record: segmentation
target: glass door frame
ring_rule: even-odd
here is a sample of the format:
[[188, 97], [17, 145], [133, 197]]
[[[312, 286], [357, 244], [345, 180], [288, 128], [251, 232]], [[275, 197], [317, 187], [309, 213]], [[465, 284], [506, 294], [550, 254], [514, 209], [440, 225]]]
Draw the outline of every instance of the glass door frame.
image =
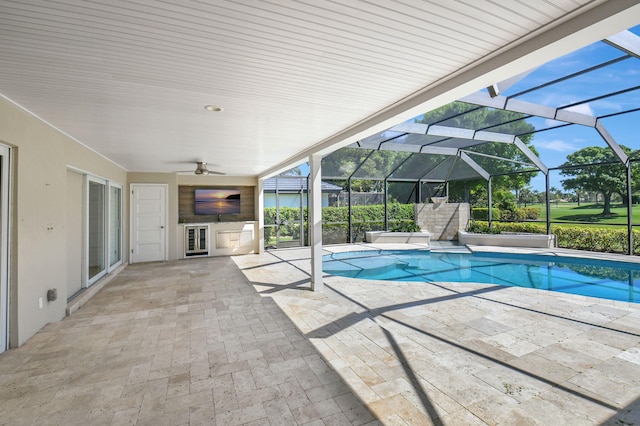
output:
[[[84, 240], [85, 248], [84, 253], [83, 272], [85, 287], [89, 287], [107, 273], [107, 267], [108, 261], [107, 257], [108, 223], [108, 198], [107, 194], [108, 184], [108, 180], [87, 174], [85, 180], [85, 220], [84, 229], [85, 235]], [[102, 243], [102, 269], [92, 276], [90, 275], [91, 259], [91, 233], [90, 220], [91, 208], [90, 189], [91, 183], [99, 184], [103, 186], [102, 203], [102, 215], [103, 219], [101, 235], [103, 240]]]
[[[107, 245], [106, 255], [107, 259], [106, 264], [107, 272], [111, 272], [123, 263], [123, 234], [123, 186], [119, 184], [109, 181], [107, 181], [107, 208], [108, 212], [106, 221]], [[112, 232], [111, 225], [112, 221], [111, 220], [114, 213], [118, 213], [119, 233], [119, 240], [118, 238], [119, 245], [118, 249], [119, 253], [119, 259], [111, 265], [111, 258], [110, 254], [113, 248], [111, 238]], [[112, 194], [111, 189], [116, 187], [119, 191], [119, 211], [115, 212], [112, 209]]]
[[9, 234], [10, 230], [11, 212], [10, 203], [12, 196], [12, 184], [11, 180], [12, 172], [12, 151], [10, 147], [0, 144], [0, 254], [0, 353], [4, 352], [9, 348], [10, 306], [10, 291], [9, 287], [10, 279], [10, 239]]
[[[84, 173], [85, 179], [84, 204], [84, 235], [83, 240], [84, 248], [84, 252], [82, 264], [83, 272], [83, 288], [87, 288], [104, 276], [120, 266], [123, 262], [123, 252], [124, 248], [123, 243], [123, 187], [122, 185], [100, 177], [86, 173]], [[104, 266], [97, 274], [91, 277], [89, 272], [90, 264], [90, 202], [90, 187], [91, 183], [103, 185], [104, 190], [102, 200], [102, 213], [103, 217], [102, 232], [102, 262]], [[111, 188], [115, 188], [119, 189], [119, 211], [117, 211], [119, 218], [119, 245], [120, 259], [112, 264], [110, 259], [111, 241], [110, 227], [112, 214], [114, 214], [111, 207]]]

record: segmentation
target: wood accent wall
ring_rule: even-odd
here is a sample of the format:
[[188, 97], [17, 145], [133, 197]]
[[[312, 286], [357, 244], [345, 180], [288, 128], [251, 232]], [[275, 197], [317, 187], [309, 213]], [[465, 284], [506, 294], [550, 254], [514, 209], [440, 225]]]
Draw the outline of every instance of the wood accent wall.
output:
[[[223, 186], [192, 186], [180, 185], [178, 188], [179, 223], [200, 223], [223, 222], [250, 221], [255, 220], [255, 187], [251, 186], [231, 186], [227, 185]], [[240, 214], [222, 214], [219, 219], [217, 215], [195, 215], [194, 211], [195, 203], [195, 189], [233, 189], [240, 190], [240, 197], [241, 203]]]

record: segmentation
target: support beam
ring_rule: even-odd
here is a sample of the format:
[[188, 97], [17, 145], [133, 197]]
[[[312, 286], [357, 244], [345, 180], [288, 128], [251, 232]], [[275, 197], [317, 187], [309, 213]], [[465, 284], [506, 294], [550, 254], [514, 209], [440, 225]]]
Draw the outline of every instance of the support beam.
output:
[[516, 137], [514, 143], [523, 154], [531, 161], [546, 175], [548, 174], [548, 168], [539, 158], [520, 138]]
[[[411, 123], [396, 126], [390, 130], [416, 134], [423, 134], [461, 139], [513, 144], [537, 167], [546, 175], [548, 172], [548, 168], [530, 148], [517, 137], [511, 134], [483, 131], [476, 131], [469, 129], [465, 129], [442, 126], [432, 126], [430, 127], [425, 124]], [[419, 149], [419, 153], [450, 155], [458, 155], [457, 148], [426, 145]], [[416, 152], [417, 145], [411, 145], [396, 143], [388, 143], [388, 149], [392, 149], [398, 151], [407, 151]], [[481, 98], [487, 98], [487, 94], [481, 93]], [[596, 124], [596, 119], [591, 117], [594, 127]], [[589, 117], [583, 114], [579, 114], [580, 118]], [[501, 103], [506, 104], [506, 97], [505, 100]], [[488, 102], [494, 102], [490, 98]], [[475, 94], [468, 97], [477, 96]]]
[[487, 180], [488, 202], [488, 219], [489, 227], [491, 230], [492, 226], [492, 219], [493, 221], [492, 214], [492, 184], [491, 177]]
[[348, 231], [347, 242], [349, 243], [353, 243], [352, 232], [353, 225], [352, 220], [352, 186], [351, 177], [349, 177], [348, 182]]
[[482, 106], [499, 109], [517, 112], [528, 115], [535, 116], [568, 123], [594, 127], [596, 119], [590, 115], [568, 110], [550, 107], [534, 103], [513, 98], [508, 98], [504, 96], [491, 97], [487, 92], [476, 92], [461, 99], [460, 101]]
[[259, 254], [264, 253], [264, 248], [265, 244], [264, 237], [264, 179], [258, 179], [258, 182], [256, 190], [256, 215], [258, 219], [258, 230], [257, 247], [255, 247], [255, 252]]
[[640, 59], [640, 37], [627, 30], [606, 38], [602, 41], [625, 52]]
[[468, 155], [468, 154], [464, 152], [460, 152], [460, 157], [462, 161], [469, 165], [472, 169], [486, 180], [489, 181], [490, 177], [489, 173], [485, 170]]
[[321, 165], [322, 155], [312, 155], [309, 157], [310, 173], [310, 178], [309, 195], [310, 201], [309, 220], [311, 224], [311, 231], [309, 237], [311, 248], [311, 287], [312, 291], [321, 291], [323, 287], [322, 256], [322, 198], [321, 175]]
[[385, 231], [389, 231], [389, 220], [388, 199], [388, 181], [386, 178], [384, 181], [384, 213]]
[[551, 216], [550, 203], [550, 177], [548, 173], [545, 177], [546, 199], [546, 230], [547, 234], [551, 234], [551, 225], [550, 220]]
[[515, 84], [520, 81], [536, 69], [531, 69], [529, 70], [497, 83], [494, 83], [487, 87], [487, 91], [488, 90], [491, 97], [495, 97], [500, 95], [500, 93], [505, 91]]
[[597, 131], [607, 144], [613, 151], [616, 156], [623, 164], [628, 165], [629, 160], [627, 155], [609, 133], [605, 127], [600, 120], [597, 120], [595, 127]]
[[627, 200], [627, 222], [628, 254], [633, 256], [634, 246], [633, 230], [632, 203], [632, 169], [631, 171], [632, 164], [629, 162], [627, 162], [626, 167], [626, 178]]

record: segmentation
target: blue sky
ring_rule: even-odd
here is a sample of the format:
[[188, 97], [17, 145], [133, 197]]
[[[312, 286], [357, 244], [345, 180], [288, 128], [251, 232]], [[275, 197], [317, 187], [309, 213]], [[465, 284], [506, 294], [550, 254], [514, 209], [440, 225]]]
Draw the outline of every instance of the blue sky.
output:
[[[551, 107], [560, 107], [640, 85], [640, 59], [631, 58], [580, 76], [518, 97], [519, 99]], [[624, 55], [624, 53], [602, 42], [598, 42], [559, 58], [531, 71], [527, 76], [501, 94], [508, 96], [589, 67]], [[557, 167], [566, 161], [567, 155], [587, 146], [607, 146], [595, 129], [574, 125], [536, 133], [532, 142], [538, 151], [542, 161], [549, 167]], [[602, 100], [596, 100], [571, 107], [570, 110], [598, 117], [640, 107], [640, 89]], [[640, 150], [640, 111], [602, 119], [608, 131], [619, 144], [625, 145], [634, 150]], [[539, 118], [529, 120], [537, 129], [552, 127], [560, 123]], [[530, 182], [534, 189], [542, 191], [545, 189], [544, 177], [540, 174]], [[551, 172], [551, 186], [561, 188], [561, 178], [557, 172]], [[301, 166], [303, 176], [309, 173], [307, 164]], [[629, 30], [640, 36], [640, 25]]]
[[[622, 90], [640, 85], [640, 59], [630, 58], [609, 66], [519, 97], [520, 99], [548, 106], [558, 107]], [[543, 83], [624, 55], [625, 54], [601, 41], [547, 63], [533, 71], [503, 94], [508, 96]], [[538, 151], [542, 161], [550, 167], [557, 167], [565, 161], [568, 154], [588, 146], [607, 146], [595, 129], [574, 125], [567, 127], [536, 133], [532, 142]], [[587, 102], [568, 109], [598, 117], [640, 107], [640, 89], [630, 92], [605, 99]], [[640, 129], [640, 111], [603, 119], [602, 121], [609, 132], [617, 142], [634, 150], [640, 149], [640, 140], [638, 136]], [[538, 190], [544, 190], [544, 177], [540, 175], [532, 181], [532, 186]], [[558, 172], [551, 172], [551, 186], [561, 188], [561, 179]], [[554, 124], [549, 120], [537, 119], [530, 122], [537, 128], [546, 127]], [[629, 30], [636, 34], [640, 34], [640, 25]]]

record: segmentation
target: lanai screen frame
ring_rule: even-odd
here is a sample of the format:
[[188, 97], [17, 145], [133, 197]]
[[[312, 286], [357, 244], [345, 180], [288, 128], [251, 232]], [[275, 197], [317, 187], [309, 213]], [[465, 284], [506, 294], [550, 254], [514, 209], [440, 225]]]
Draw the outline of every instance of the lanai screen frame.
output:
[[[429, 179], [430, 171], [416, 178], [395, 178], [394, 173], [415, 155], [445, 156], [454, 166], [464, 165], [473, 177], [487, 180], [488, 189], [489, 221], [491, 225], [491, 178], [507, 174], [541, 172], [545, 175], [546, 222], [547, 233], [551, 233], [549, 171], [568, 169], [564, 167], [548, 167], [519, 139], [526, 134], [509, 134], [492, 131], [506, 123], [496, 123], [472, 129], [444, 126], [442, 120], [432, 123], [404, 123], [359, 141], [346, 148], [367, 149], [368, 153], [350, 174], [336, 175], [327, 174], [323, 166], [322, 180], [342, 180], [350, 183], [355, 178], [359, 179], [384, 182], [385, 226], [388, 231], [388, 208], [387, 191], [389, 182], [414, 182], [420, 189], [423, 183], [445, 183], [456, 180], [470, 180], [470, 175], [463, 179], [453, 179], [450, 172], [446, 179]], [[557, 126], [535, 130], [527, 135], [567, 126], [584, 126], [595, 129], [614, 154], [616, 162], [611, 164], [622, 164], [626, 169], [628, 254], [633, 254], [632, 184], [631, 177], [632, 163], [640, 161], [639, 155], [627, 156], [601, 120], [616, 116], [640, 111], [640, 107], [634, 107], [611, 114], [597, 116], [571, 111], [572, 107], [621, 95], [625, 93], [640, 92], [640, 86], [631, 86], [621, 90], [555, 107], [546, 106], [518, 99], [519, 97], [627, 60], [640, 60], [640, 37], [630, 31], [624, 31], [602, 41], [621, 52], [619, 56], [546, 82], [507, 97], [499, 94], [523, 76], [514, 77], [508, 81], [495, 84], [483, 91], [472, 94], [457, 101], [468, 105], [459, 116], [481, 108], [492, 108], [524, 114], [523, 120], [533, 117], [537, 117], [558, 122]], [[490, 158], [496, 161], [509, 161], [513, 160], [473, 151], [474, 147], [494, 142], [514, 144], [530, 162], [519, 162], [520, 169], [510, 173], [492, 174], [475, 161], [479, 157]], [[356, 175], [375, 152], [387, 150], [412, 153], [389, 172], [376, 176]], [[349, 201], [349, 242], [352, 242], [351, 205]], [[423, 138], [424, 143], [415, 142]]]

